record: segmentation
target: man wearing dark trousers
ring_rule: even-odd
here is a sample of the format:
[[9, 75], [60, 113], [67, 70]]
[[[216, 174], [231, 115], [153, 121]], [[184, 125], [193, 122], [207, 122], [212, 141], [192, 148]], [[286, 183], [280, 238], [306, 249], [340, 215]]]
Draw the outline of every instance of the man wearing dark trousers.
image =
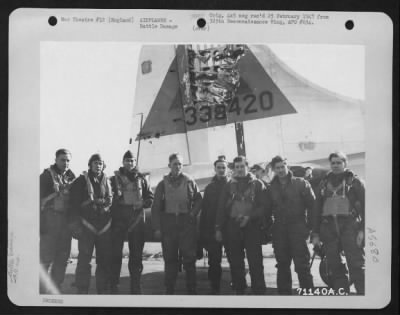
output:
[[310, 259], [310, 255], [307, 243], [312, 227], [313, 220], [315, 196], [310, 184], [302, 178], [295, 177], [289, 169], [286, 160], [279, 156], [275, 156], [271, 162], [271, 167], [276, 175], [271, 182], [269, 192], [272, 214], [274, 219], [274, 223], [272, 229], [272, 242], [277, 263], [277, 281], [278, 293], [284, 295], [292, 295], [292, 277], [290, 268], [292, 260], [294, 261], [295, 269], [298, 276], [300, 287], [306, 289], [313, 288], [313, 279], [309, 267]]
[[[365, 191], [364, 184], [351, 170], [347, 169], [347, 156], [342, 152], [335, 152], [329, 155], [329, 159], [331, 166], [331, 170], [321, 182], [316, 192], [317, 197], [315, 222], [313, 232], [313, 244], [318, 245], [321, 240], [324, 245], [329, 270], [331, 271], [332, 286], [336, 291], [342, 289], [349, 293], [349, 288], [350, 282], [354, 283], [357, 294], [365, 294], [365, 270], [364, 243]], [[350, 276], [350, 281], [347, 276], [347, 272], [342, 263], [341, 252], [344, 251]]]
[[222, 243], [216, 241], [215, 236], [215, 225], [219, 199], [223, 188], [226, 184], [228, 180], [227, 175], [227, 162], [224, 156], [220, 156], [214, 163], [215, 175], [212, 179], [211, 183], [206, 186], [203, 197], [201, 214], [200, 215], [200, 235], [201, 243], [208, 252], [208, 263], [209, 267], [208, 272], [208, 276], [211, 286], [211, 294], [215, 295], [220, 293], [220, 285], [222, 273], [221, 263], [222, 259]]
[[226, 241], [228, 245], [229, 253], [229, 261], [233, 279], [234, 288], [237, 295], [244, 295], [246, 286], [245, 273], [245, 250], [248, 262], [251, 280], [251, 286], [253, 294], [261, 295], [265, 294], [266, 288], [263, 265], [261, 228], [266, 211], [266, 202], [265, 187], [263, 183], [248, 172], [248, 163], [245, 157], [239, 156], [234, 159], [233, 163], [234, 171], [234, 175], [224, 187], [219, 203], [216, 222], [216, 237], [217, 241], [222, 241], [223, 237], [222, 231], [226, 230]]
[[74, 183], [71, 188], [72, 213], [70, 226], [74, 237], [78, 239], [78, 249], [79, 251], [75, 283], [78, 290], [78, 294], [88, 294], [91, 275], [91, 263], [94, 247], [96, 250], [96, 286], [98, 294], [109, 294], [110, 292], [112, 246], [111, 231], [111, 214], [110, 207], [112, 203], [112, 188], [108, 177], [104, 172], [105, 164], [102, 158], [99, 154], [95, 154], [90, 157], [88, 164], [89, 168], [88, 172], [84, 172]]
[[170, 154], [168, 165], [171, 171], [163, 179], [157, 186], [155, 193], [152, 209], [152, 224], [155, 231], [155, 239], [161, 239], [162, 244], [163, 256], [165, 264], [165, 278], [166, 294], [174, 294], [177, 275], [179, 267], [179, 253], [182, 255], [183, 265], [186, 275], [186, 285], [187, 293], [192, 295], [196, 294], [196, 268], [197, 228], [197, 216], [200, 210], [202, 197], [194, 180], [188, 175], [182, 172], [183, 158], [179, 153]]
[[143, 268], [142, 259], [143, 251], [145, 240], [145, 232], [144, 209], [151, 207], [153, 200], [153, 194], [145, 177], [136, 169], [136, 160], [131, 151], [127, 151], [123, 157], [123, 164], [111, 179], [114, 196], [112, 210], [112, 219], [113, 257], [112, 270], [111, 289], [113, 294], [118, 293], [118, 287], [121, 269], [122, 259], [122, 252], [125, 239], [127, 238], [129, 247], [129, 258], [128, 267], [130, 274], [130, 289], [131, 294], [141, 294], [141, 286], [140, 281]]
[[[70, 187], [75, 178], [74, 173], [69, 169], [69, 165], [71, 158], [71, 153], [65, 149], [59, 149], [56, 153], [55, 163], [45, 170], [40, 176], [40, 197], [41, 201], [40, 214], [40, 257], [41, 265], [45, 272], [49, 272], [51, 268], [50, 276], [54, 285], [59, 289], [64, 279], [67, 263], [70, 253], [72, 236], [68, 226], [68, 214], [70, 210], [70, 198], [69, 200]], [[40, 293], [48, 293], [41, 280]]]

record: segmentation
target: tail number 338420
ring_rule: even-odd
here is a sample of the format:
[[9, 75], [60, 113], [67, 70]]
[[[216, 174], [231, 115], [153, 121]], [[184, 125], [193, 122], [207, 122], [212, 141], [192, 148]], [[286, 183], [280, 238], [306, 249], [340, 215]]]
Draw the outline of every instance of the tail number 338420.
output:
[[216, 120], [237, 121], [249, 119], [251, 117], [239, 117], [242, 116], [246, 116], [250, 115], [255, 116], [264, 116], [262, 112], [269, 111], [273, 108], [274, 104], [273, 99], [273, 94], [269, 91], [262, 91], [259, 95], [247, 94], [239, 97], [237, 95], [230, 104], [203, 105], [199, 107], [193, 106], [189, 106], [184, 109], [185, 117], [185, 121], [187, 125], [194, 125], [197, 123], [207, 123], [214, 119]]

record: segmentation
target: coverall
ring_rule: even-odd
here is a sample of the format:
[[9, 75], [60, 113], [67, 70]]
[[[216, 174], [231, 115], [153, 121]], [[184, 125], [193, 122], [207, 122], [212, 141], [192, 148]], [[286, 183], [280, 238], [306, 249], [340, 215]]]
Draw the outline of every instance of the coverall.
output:
[[331, 277], [333, 284], [333, 289], [338, 290], [341, 288], [349, 292], [349, 280], [347, 276], [346, 270], [343, 266], [340, 254], [343, 249], [344, 252], [350, 276], [350, 282], [354, 282], [355, 287], [358, 294], [365, 294], [365, 259], [363, 246], [358, 246], [356, 242], [356, 238], [359, 231], [364, 231], [365, 201], [365, 190], [363, 182], [350, 170], [346, 170], [341, 174], [334, 174], [330, 171], [321, 182], [316, 192], [317, 198], [316, 206], [317, 214], [313, 232], [320, 235], [320, 238], [324, 245], [328, 264], [328, 269], [332, 272]]
[[216, 230], [215, 229], [215, 225], [219, 199], [223, 188], [227, 182], [227, 177], [220, 177], [214, 176], [211, 182], [206, 186], [203, 197], [201, 213], [200, 214], [200, 235], [201, 243], [208, 252], [208, 278], [210, 282], [212, 291], [216, 293], [220, 292], [220, 285], [222, 273], [221, 260], [222, 262], [222, 244], [215, 239]]
[[[59, 288], [64, 280], [67, 263], [70, 255], [72, 235], [68, 227], [68, 215], [70, 208], [69, 190], [72, 183], [75, 179], [75, 175], [71, 170], [67, 170], [63, 175], [54, 163], [40, 175], [40, 197], [41, 201], [40, 220], [40, 259], [42, 268], [48, 273], [51, 268], [50, 276], [55, 286]], [[40, 293], [46, 293], [46, 290], [41, 283]]]
[[109, 179], [105, 173], [102, 173], [100, 177], [96, 177], [90, 170], [89, 172], [79, 177], [74, 183], [71, 188], [71, 200], [74, 211], [71, 219], [74, 236], [78, 239], [78, 249], [79, 251], [75, 283], [78, 289], [78, 294], [87, 294], [89, 289], [91, 274], [91, 262], [94, 249], [96, 249], [96, 286], [98, 294], [109, 294], [111, 287], [111, 264], [112, 254], [111, 213], [110, 208], [112, 201], [112, 191]]
[[314, 193], [309, 182], [301, 178], [295, 177], [290, 170], [285, 184], [282, 185], [277, 175], [271, 182], [269, 191], [270, 201], [270, 208], [274, 219], [274, 223], [272, 227], [272, 242], [277, 263], [277, 281], [278, 293], [284, 295], [292, 295], [292, 278], [290, 266], [293, 259], [300, 287], [306, 289], [313, 288], [313, 278], [310, 271], [310, 255], [307, 243], [312, 227], [314, 211], [315, 197]]
[[196, 294], [196, 269], [195, 264], [196, 260], [197, 238], [197, 222], [196, 218], [200, 210], [202, 197], [194, 180], [185, 173], [181, 173], [177, 176], [168, 175], [157, 185], [152, 208], [152, 223], [154, 230], [161, 230], [162, 236], [162, 244], [163, 256], [165, 264], [165, 278], [166, 294], [174, 294], [175, 285], [179, 266], [178, 251], [182, 256], [183, 264], [186, 274], [186, 286], [188, 294]]
[[[229, 261], [235, 290], [238, 295], [244, 294], [246, 286], [245, 273], [245, 251], [248, 260], [251, 282], [251, 286], [253, 294], [261, 295], [265, 293], [266, 287], [264, 276], [264, 272], [262, 250], [262, 233], [261, 229], [266, 209], [266, 197], [264, 184], [259, 180], [255, 178], [251, 173], [244, 177], [234, 177], [225, 185], [220, 198], [217, 216], [216, 229], [226, 230], [226, 240], [229, 250]], [[242, 215], [250, 217], [249, 221], [245, 226], [241, 227], [238, 218]]]
[[114, 194], [113, 205], [111, 210], [113, 222], [112, 225], [113, 252], [112, 273], [111, 285], [114, 291], [119, 283], [122, 261], [122, 253], [124, 242], [127, 238], [129, 247], [129, 258], [128, 267], [130, 274], [130, 288], [132, 294], [141, 294], [140, 278], [143, 269], [142, 258], [145, 239], [145, 225], [144, 208], [151, 207], [153, 200], [153, 194], [145, 177], [140, 173], [135, 170], [131, 172], [126, 171], [124, 168], [120, 168], [111, 179], [112, 186]]

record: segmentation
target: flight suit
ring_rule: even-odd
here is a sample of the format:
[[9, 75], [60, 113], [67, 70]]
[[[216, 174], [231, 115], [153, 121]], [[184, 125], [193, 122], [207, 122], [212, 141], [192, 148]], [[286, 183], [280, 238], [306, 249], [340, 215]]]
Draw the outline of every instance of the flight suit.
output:
[[227, 177], [218, 178], [217, 176], [214, 176], [210, 184], [207, 185], [204, 192], [202, 203], [202, 209], [200, 215], [200, 235], [201, 243], [208, 252], [208, 263], [209, 267], [208, 272], [208, 278], [211, 284], [212, 291], [216, 293], [220, 292], [220, 285], [222, 273], [221, 260], [222, 262], [222, 244], [215, 239], [215, 225], [219, 199], [222, 191], [227, 182]]
[[200, 210], [202, 197], [196, 184], [187, 174], [183, 173], [174, 178], [170, 173], [157, 185], [152, 208], [152, 222], [154, 230], [161, 230], [162, 236], [162, 244], [163, 256], [165, 264], [165, 285], [167, 294], [173, 294], [179, 267], [179, 252], [182, 256], [183, 266], [186, 273], [186, 286], [188, 294], [196, 294], [196, 269], [195, 264], [196, 260], [197, 238], [197, 227], [196, 218]]
[[[251, 286], [253, 294], [261, 295], [265, 293], [266, 287], [264, 276], [264, 272], [262, 250], [262, 233], [261, 229], [266, 209], [265, 187], [262, 182], [249, 173], [246, 177], [236, 177], [230, 180], [224, 188], [219, 201], [216, 223], [216, 229], [225, 230], [226, 240], [229, 250], [229, 261], [233, 280], [234, 288], [239, 295], [244, 294], [246, 286], [245, 273], [245, 251], [248, 260], [251, 282]], [[239, 215], [249, 216], [251, 218], [244, 227], [240, 227], [238, 220]]]
[[[43, 269], [48, 273], [51, 268], [50, 276], [55, 286], [59, 289], [64, 279], [68, 259], [70, 255], [72, 236], [68, 227], [68, 213], [70, 209], [69, 191], [72, 183], [75, 179], [75, 175], [71, 170], [67, 170], [63, 175], [54, 163], [40, 175], [40, 196], [41, 200], [40, 221], [40, 260]], [[46, 293], [46, 290], [41, 283], [40, 293]]]
[[[328, 266], [328, 268], [331, 272], [332, 285], [334, 290], [344, 289], [349, 293], [349, 283], [353, 282], [358, 294], [365, 294], [365, 260], [363, 246], [359, 247], [356, 242], [357, 233], [364, 230], [365, 196], [365, 190], [363, 182], [348, 169], [344, 173], [336, 175], [330, 172], [326, 176], [321, 182], [317, 191], [317, 200], [316, 204], [317, 214], [313, 232], [320, 235], [320, 239], [324, 245]], [[350, 277], [350, 282], [347, 275], [347, 270], [343, 266], [341, 256], [341, 251], [344, 251]]]
[[279, 294], [292, 295], [292, 278], [290, 266], [293, 259], [300, 287], [308, 289], [313, 287], [313, 278], [310, 271], [310, 255], [307, 242], [313, 222], [314, 210], [315, 196], [310, 184], [302, 178], [296, 177], [289, 171], [286, 184], [282, 185], [276, 175], [272, 181], [269, 189], [270, 203], [270, 207], [274, 220], [272, 228], [272, 242], [275, 256], [277, 263], [277, 286]]
[[112, 273], [111, 283], [113, 291], [116, 291], [120, 276], [122, 261], [122, 254], [124, 242], [127, 238], [129, 249], [129, 258], [128, 267], [130, 274], [130, 288], [132, 294], [141, 294], [140, 278], [143, 269], [142, 258], [145, 239], [145, 225], [144, 208], [151, 207], [153, 199], [153, 194], [145, 177], [135, 170], [131, 172], [126, 171], [124, 168], [120, 168], [111, 179], [114, 194], [113, 205], [111, 210], [113, 222], [112, 225], [113, 252]]
[[90, 171], [80, 176], [74, 183], [71, 188], [71, 202], [75, 211], [71, 217], [72, 222], [71, 227], [73, 231], [73, 235], [78, 239], [78, 249], [79, 251], [75, 283], [78, 289], [78, 294], [87, 294], [89, 289], [91, 274], [91, 263], [94, 247], [96, 250], [96, 286], [98, 294], [110, 294], [111, 274], [112, 242], [111, 227], [112, 220], [110, 208], [112, 201], [112, 191], [109, 179], [105, 173], [98, 178]]

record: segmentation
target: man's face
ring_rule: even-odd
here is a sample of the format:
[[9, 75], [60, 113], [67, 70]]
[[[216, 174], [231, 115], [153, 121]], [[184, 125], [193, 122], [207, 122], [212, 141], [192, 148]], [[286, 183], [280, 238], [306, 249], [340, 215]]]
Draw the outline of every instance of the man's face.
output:
[[239, 162], [235, 162], [234, 165], [234, 172], [236, 176], [240, 177], [244, 177], [246, 176], [248, 172], [248, 168], [245, 161], [241, 161]]
[[104, 163], [104, 162], [100, 160], [96, 160], [91, 163], [91, 168], [92, 172], [97, 173], [95, 174], [99, 174], [103, 171]]
[[182, 171], [183, 163], [183, 158], [178, 156], [177, 158], [171, 161], [168, 165], [171, 170], [171, 174], [175, 176], [179, 175]]
[[266, 171], [265, 169], [265, 173], [264, 180], [269, 183], [270, 183], [274, 176], [274, 173], [271, 167], [267, 167]]
[[284, 162], [280, 162], [276, 163], [273, 169], [275, 174], [280, 178], [283, 178], [288, 175], [289, 170], [287, 165], [286, 161], [282, 161]]
[[71, 155], [67, 154], [61, 154], [56, 158], [55, 162], [59, 170], [60, 170], [63, 172], [67, 171], [69, 169], [69, 165], [71, 157]]
[[215, 172], [218, 177], [222, 177], [227, 175], [227, 164], [224, 162], [217, 162], [215, 168]]
[[311, 178], [312, 176], [312, 169], [308, 168], [305, 170], [305, 173], [304, 178]]
[[346, 164], [341, 158], [337, 157], [332, 157], [330, 163], [332, 172], [335, 174], [339, 174], [344, 172], [346, 165]]
[[257, 179], [263, 179], [264, 175], [264, 170], [262, 169], [258, 169], [255, 171], [255, 175]]
[[135, 158], [125, 158], [123, 161], [123, 167], [128, 171], [132, 171], [136, 166], [136, 162], [137, 162]]

